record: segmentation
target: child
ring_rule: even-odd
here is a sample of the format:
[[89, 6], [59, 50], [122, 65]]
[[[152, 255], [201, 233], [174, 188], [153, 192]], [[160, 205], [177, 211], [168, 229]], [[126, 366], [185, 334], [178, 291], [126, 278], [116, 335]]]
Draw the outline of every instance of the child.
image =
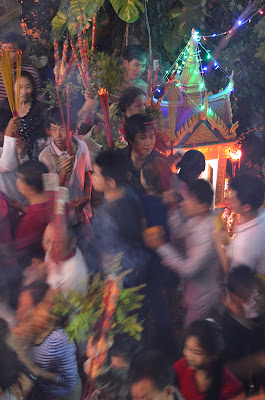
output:
[[[92, 215], [90, 206], [91, 186], [90, 172], [91, 170], [91, 163], [88, 149], [85, 143], [74, 136], [72, 137], [71, 146], [71, 155], [68, 154], [67, 143], [67, 133], [64, 128], [62, 121], [61, 113], [59, 108], [52, 108], [48, 114], [48, 123], [51, 135], [53, 139], [50, 145], [43, 150], [39, 156], [39, 160], [44, 163], [50, 172], [57, 173], [59, 176], [60, 186], [66, 186], [69, 190], [70, 205], [72, 206], [71, 220], [75, 224], [88, 223]], [[67, 114], [65, 109], [63, 109], [64, 120], [67, 121]], [[75, 123], [72, 123], [70, 129], [73, 129]]]
[[215, 399], [224, 400], [233, 398], [241, 394], [243, 390], [242, 385], [232, 373], [224, 367], [221, 361], [221, 354], [224, 348], [222, 333], [220, 327], [215, 323], [209, 320], [197, 320], [192, 323], [186, 332], [183, 353], [184, 357], [177, 361], [174, 366], [177, 380], [177, 384], [183, 397], [187, 400], [211, 400]]
[[20, 126], [20, 117], [14, 117], [9, 120], [9, 112], [1, 111], [0, 116], [0, 139], [1, 143], [0, 154], [0, 190], [4, 192], [8, 197], [17, 201], [24, 205], [27, 204], [26, 200], [19, 192], [16, 185], [16, 167], [28, 159], [26, 152], [26, 144], [22, 138], [16, 138], [15, 136]]

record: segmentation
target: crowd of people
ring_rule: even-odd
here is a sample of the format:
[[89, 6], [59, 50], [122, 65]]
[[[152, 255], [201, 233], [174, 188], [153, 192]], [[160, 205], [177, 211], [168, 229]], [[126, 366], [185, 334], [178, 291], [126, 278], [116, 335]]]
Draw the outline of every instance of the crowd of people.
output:
[[[212, 400], [241, 399], [265, 389], [265, 327], [260, 298], [264, 284], [262, 278], [265, 274], [265, 248], [264, 243], [265, 223], [263, 183], [256, 176], [239, 173], [230, 179], [228, 206], [241, 217], [232, 241], [226, 244], [227, 232], [216, 225], [216, 212], [213, 207], [214, 191], [210, 183], [199, 177], [205, 168], [205, 157], [199, 150], [179, 151], [169, 158], [156, 149], [156, 123], [144, 113], [147, 86], [141, 77], [146, 65], [147, 55], [140, 46], [130, 45], [125, 49], [123, 57], [124, 74], [122, 87], [113, 95], [124, 118], [121, 134], [125, 144], [123, 148], [103, 151], [93, 140], [93, 135], [102, 129], [102, 123], [96, 117], [94, 102], [87, 98], [76, 114], [71, 109], [71, 144], [61, 116], [67, 122], [67, 109], [48, 108], [40, 94], [39, 74], [26, 60], [22, 65], [18, 116], [12, 117], [0, 76], [0, 128], [2, 145], [0, 155], [0, 399], [80, 400], [86, 386], [88, 366], [93, 357], [95, 337], [88, 337], [87, 344], [70, 341], [65, 330], [65, 321], [57, 318], [52, 311], [56, 292], [66, 295], [72, 290], [86, 296], [91, 276], [100, 272], [104, 276], [116, 274], [111, 262], [120, 253], [123, 276], [121, 284], [125, 289], [142, 285], [144, 300], [137, 316], [144, 328], [140, 342], [125, 333], [115, 336], [105, 361], [91, 389], [90, 398], [106, 400]], [[65, 189], [66, 204], [58, 255], [58, 222], [55, 218], [55, 205], [47, 180], [56, 177], [58, 186]], [[27, 46], [23, 37], [11, 33], [2, 38], [2, 42], [11, 44], [13, 49], [24, 51]], [[95, 119], [82, 136], [77, 127], [91, 118], [91, 113]]]

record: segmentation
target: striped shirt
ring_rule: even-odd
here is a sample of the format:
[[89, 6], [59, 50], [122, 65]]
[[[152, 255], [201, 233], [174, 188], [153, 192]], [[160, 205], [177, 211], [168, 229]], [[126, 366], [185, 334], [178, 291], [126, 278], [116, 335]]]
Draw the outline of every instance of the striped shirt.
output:
[[63, 329], [57, 329], [59, 330], [52, 331], [41, 344], [29, 347], [29, 356], [32, 361], [40, 366], [45, 371], [56, 373], [58, 378], [57, 384], [51, 383], [40, 379], [39, 382], [40, 387], [44, 392], [52, 397], [63, 396], [71, 392], [78, 382], [79, 378], [76, 357], [76, 347], [74, 343], [70, 343], [68, 338]]
[[[42, 96], [43, 96], [41, 92], [41, 80], [39, 74], [37, 70], [32, 64], [28, 63], [23, 63], [22, 61], [22, 64], [21, 69], [28, 72], [32, 75], [34, 81], [35, 87], [35, 91], [37, 100], [41, 100]], [[7, 96], [4, 84], [1, 73], [0, 74], [0, 100], [1, 100], [7, 97]]]

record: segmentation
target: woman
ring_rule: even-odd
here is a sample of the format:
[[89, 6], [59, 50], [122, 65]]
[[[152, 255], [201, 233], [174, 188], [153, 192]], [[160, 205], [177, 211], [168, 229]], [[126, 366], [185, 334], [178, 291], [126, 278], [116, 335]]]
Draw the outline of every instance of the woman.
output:
[[136, 191], [141, 194], [145, 193], [145, 189], [141, 183], [140, 176], [141, 170], [145, 164], [145, 163], [158, 158], [162, 158], [166, 159], [167, 158], [155, 150], [154, 151], [155, 139], [155, 122], [149, 117], [142, 114], [135, 114], [127, 119], [125, 125], [125, 133], [128, 146], [121, 150], [128, 160], [129, 178], [129, 184]]
[[[68, 338], [63, 329], [57, 326], [55, 317], [51, 315], [50, 311], [53, 304], [53, 295], [47, 283], [40, 281], [35, 281], [24, 288], [19, 298], [18, 304], [17, 317], [20, 323], [13, 329], [13, 333], [20, 344], [20, 356], [27, 366], [37, 378], [38, 385], [47, 400], [63, 399], [80, 400], [81, 394], [81, 385], [77, 367], [76, 354], [76, 347], [74, 343], [70, 343]], [[21, 352], [21, 347], [28, 350]]]
[[[26, 150], [30, 159], [37, 159], [41, 149], [38, 149], [40, 139], [45, 139], [46, 137], [45, 131], [43, 125], [43, 116], [44, 112], [47, 108], [46, 104], [42, 103], [35, 98], [35, 89], [33, 77], [29, 72], [22, 70], [21, 73], [20, 86], [19, 107], [18, 114], [21, 119], [21, 125], [19, 129], [19, 134], [26, 142]], [[7, 97], [0, 101], [0, 110], [10, 110], [10, 119], [12, 117]]]
[[119, 101], [118, 106], [118, 107], [123, 114], [128, 118], [133, 115], [136, 114], [140, 114], [144, 113], [146, 107], [145, 94], [142, 90], [136, 87], [128, 87], [124, 92]]
[[222, 400], [231, 399], [242, 394], [243, 399], [242, 385], [232, 373], [224, 367], [221, 358], [221, 354], [224, 349], [224, 344], [221, 329], [217, 324], [209, 320], [198, 320], [193, 322], [187, 330], [185, 337], [183, 353], [185, 356], [175, 363], [174, 368], [177, 379], [177, 384], [183, 396], [187, 400]]

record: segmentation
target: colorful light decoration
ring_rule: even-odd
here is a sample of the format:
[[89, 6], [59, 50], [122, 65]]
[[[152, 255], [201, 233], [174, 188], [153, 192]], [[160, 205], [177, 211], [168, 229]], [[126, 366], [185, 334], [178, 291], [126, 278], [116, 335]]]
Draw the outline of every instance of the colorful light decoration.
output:
[[235, 176], [236, 168], [240, 169], [240, 162], [242, 154], [242, 151], [238, 148], [231, 148], [229, 151], [229, 155], [232, 165], [232, 169], [233, 177]]

